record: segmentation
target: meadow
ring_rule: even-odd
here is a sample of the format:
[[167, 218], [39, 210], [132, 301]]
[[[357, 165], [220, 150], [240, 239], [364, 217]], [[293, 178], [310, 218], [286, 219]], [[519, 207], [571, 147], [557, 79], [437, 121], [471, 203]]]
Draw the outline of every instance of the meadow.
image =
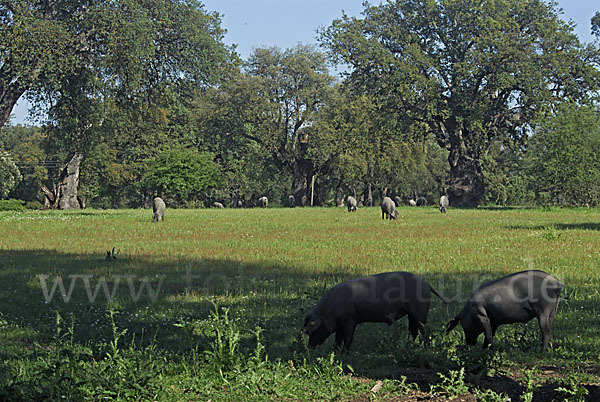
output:
[[[165, 221], [153, 224], [149, 210], [104, 210], [0, 212], [0, 399], [5, 400], [317, 400], [433, 400], [459, 398], [463, 400], [599, 400], [600, 394], [600, 209], [451, 209], [444, 215], [433, 207], [419, 208], [400, 207], [397, 221], [382, 221], [379, 208], [361, 208], [354, 214], [342, 208], [299, 208], [166, 210]], [[413, 342], [408, 335], [406, 317], [393, 324], [360, 324], [350, 354], [332, 353], [333, 338], [315, 349], [308, 349], [301, 330], [305, 314], [330, 286], [348, 279], [381, 272], [400, 270], [419, 274], [450, 301], [448, 308], [434, 296], [429, 317], [430, 339]], [[461, 327], [446, 335], [444, 324], [460, 310], [469, 295], [482, 282], [525, 269], [542, 269], [564, 282], [568, 299], [561, 302], [554, 322], [550, 351], [542, 354], [537, 319], [528, 324], [499, 327], [492, 350], [465, 346]]]

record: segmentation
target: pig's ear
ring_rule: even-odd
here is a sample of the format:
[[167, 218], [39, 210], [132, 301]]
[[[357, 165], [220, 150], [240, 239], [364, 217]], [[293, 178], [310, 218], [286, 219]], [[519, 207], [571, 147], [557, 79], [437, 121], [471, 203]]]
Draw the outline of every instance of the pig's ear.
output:
[[448, 323], [446, 327], [446, 333], [448, 333], [457, 326], [457, 325], [460, 321], [461, 320], [457, 317], [454, 318], [454, 319], [449, 322]]
[[320, 318], [314, 317], [310, 317], [310, 319], [307, 319], [304, 326], [307, 333], [309, 334], [318, 329], [322, 324], [322, 322]]

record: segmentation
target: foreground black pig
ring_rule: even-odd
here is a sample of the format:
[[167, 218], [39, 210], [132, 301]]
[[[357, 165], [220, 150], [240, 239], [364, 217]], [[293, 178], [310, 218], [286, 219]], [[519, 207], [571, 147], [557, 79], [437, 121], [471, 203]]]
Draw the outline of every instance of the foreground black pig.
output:
[[460, 322], [463, 328], [467, 345], [476, 345], [479, 334], [484, 333], [484, 348], [492, 344], [493, 337], [499, 325], [515, 323], [525, 323], [537, 316], [542, 336], [542, 350], [547, 350], [549, 344], [552, 322], [558, 307], [561, 289], [565, 287], [553, 277], [543, 271], [535, 270], [529, 270], [516, 273], [484, 284], [475, 291], [459, 314], [447, 324], [447, 332], [449, 332]]
[[439, 297], [444, 300], [425, 280], [409, 272], [389, 272], [355, 279], [337, 285], [328, 290], [308, 314], [304, 323], [304, 329], [309, 337], [309, 346], [314, 347], [321, 344], [335, 331], [335, 342], [338, 349], [343, 346], [342, 351], [348, 351], [352, 342], [356, 325], [365, 322], [382, 322], [390, 324], [403, 316], [408, 315], [410, 333], [414, 339], [420, 330], [423, 337], [425, 331], [423, 326], [427, 321], [432, 292]]

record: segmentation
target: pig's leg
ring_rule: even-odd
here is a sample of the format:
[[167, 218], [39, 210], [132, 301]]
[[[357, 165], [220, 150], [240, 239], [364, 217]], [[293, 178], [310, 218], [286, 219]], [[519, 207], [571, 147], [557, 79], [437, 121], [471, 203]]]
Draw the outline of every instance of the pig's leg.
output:
[[556, 303], [547, 307], [538, 318], [539, 322], [540, 329], [542, 333], [542, 350], [545, 351], [548, 349], [550, 340], [551, 331], [552, 323], [558, 307], [559, 300], [557, 297]]
[[338, 323], [336, 327], [335, 338], [335, 342], [334, 349], [337, 351], [341, 350], [342, 346], [343, 338], [343, 330], [342, 326]]
[[492, 326], [489, 319], [486, 315], [478, 314], [477, 318], [478, 318], [484, 331], [484, 339], [483, 348], [486, 348], [492, 345], [493, 335], [495, 331], [492, 328]]
[[539, 326], [542, 334], [542, 350], [545, 351], [548, 349], [550, 339], [552, 318], [548, 315], [544, 314], [538, 318], [539, 322]]
[[425, 330], [423, 326], [418, 319], [414, 318], [412, 315], [408, 315], [409, 325], [409, 331], [414, 341], [417, 337], [419, 330], [424, 338], [426, 338]]
[[429, 341], [429, 332], [425, 326], [416, 318], [413, 317], [409, 315], [409, 331], [414, 340], [415, 340], [418, 334], [418, 332], [420, 332], [423, 338], [425, 345], [427, 345]]
[[[349, 352], [350, 346], [353, 340], [354, 330], [355, 332], [356, 323], [352, 320], [346, 320], [341, 324], [343, 331], [343, 341], [344, 345], [342, 349], [342, 352]], [[337, 335], [336, 333], [336, 337], [337, 339]]]

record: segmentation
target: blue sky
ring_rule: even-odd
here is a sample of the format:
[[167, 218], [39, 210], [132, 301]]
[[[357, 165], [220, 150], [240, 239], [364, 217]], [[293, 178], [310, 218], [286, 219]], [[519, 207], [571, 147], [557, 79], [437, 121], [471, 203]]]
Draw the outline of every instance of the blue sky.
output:
[[[306, 0], [302, 1], [280, 0], [202, 0], [207, 10], [216, 11], [223, 15], [222, 25], [228, 32], [225, 38], [227, 44], [238, 44], [238, 51], [244, 60], [249, 56], [254, 47], [273, 46], [278, 46], [283, 49], [291, 47], [300, 42], [305, 44], [316, 43], [315, 37], [317, 28], [329, 25], [333, 19], [340, 17], [343, 9], [350, 16], [360, 16], [363, 0]], [[595, 13], [600, 10], [600, 4], [589, 0], [559, 0], [558, 4], [564, 11], [562, 18], [566, 20], [572, 19], [577, 25], [576, 32], [583, 41], [592, 41], [590, 20]], [[379, 0], [370, 0], [371, 4], [378, 4]]]
[[[238, 45], [237, 50], [243, 59], [248, 58], [254, 47], [277, 46], [283, 49], [294, 46], [298, 43], [308, 44], [316, 42], [316, 31], [319, 27], [328, 26], [332, 20], [341, 16], [343, 10], [350, 16], [360, 16], [363, 0], [220, 0], [201, 0], [208, 11], [218, 11], [222, 16], [222, 27], [228, 31], [225, 37], [225, 43]], [[600, 8], [600, 4], [589, 0], [559, 0], [558, 3], [565, 13], [561, 16], [565, 20], [573, 20], [577, 25], [575, 31], [584, 42], [592, 41], [590, 19]], [[13, 123], [27, 123], [27, 101], [21, 101], [13, 111], [14, 117]], [[371, 0], [370, 3], [378, 3], [378, 0]]]

